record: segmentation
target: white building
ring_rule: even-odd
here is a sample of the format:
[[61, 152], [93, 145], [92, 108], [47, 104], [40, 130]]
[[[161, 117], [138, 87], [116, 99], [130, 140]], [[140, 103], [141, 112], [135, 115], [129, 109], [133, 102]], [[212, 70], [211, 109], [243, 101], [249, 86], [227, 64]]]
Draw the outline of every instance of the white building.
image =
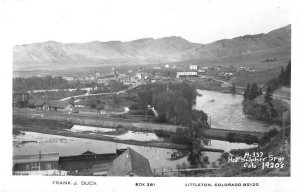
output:
[[197, 70], [198, 68], [198, 66], [196, 65], [192, 65], [192, 63], [189, 67], [190, 70]]
[[136, 76], [140, 81], [144, 81], [146, 79], [146, 75], [148, 74], [144, 73], [137, 73]]
[[100, 78], [102, 79], [97, 79], [97, 83], [100, 84], [108, 84], [109, 83], [111, 79], [107, 78]]
[[75, 79], [72, 77], [64, 77], [62, 78], [68, 81], [73, 81]]
[[191, 72], [177, 72], [176, 78], [177, 77], [178, 78], [193, 77], [197, 77], [198, 75], [197, 71], [193, 71]]

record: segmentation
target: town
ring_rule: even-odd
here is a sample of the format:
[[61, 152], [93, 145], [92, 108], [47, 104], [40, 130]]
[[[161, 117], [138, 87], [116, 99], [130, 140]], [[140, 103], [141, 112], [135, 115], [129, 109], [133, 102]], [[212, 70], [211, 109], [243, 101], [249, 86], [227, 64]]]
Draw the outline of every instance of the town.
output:
[[[13, 156], [13, 175], [83, 175], [106, 176], [178, 176], [201, 175], [220, 170], [221, 165], [227, 161], [229, 150], [219, 145], [227, 146], [231, 141], [243, 148], [254, 147], [261, 143], [265, 143], [267, 138], [272, 137], [278, 133], [279, 126], [270, 124], [268, 129], [263, 130], [257, 126], [257, 122], [253, 121], [254, 130], [227, 130], [220, 126], [229, 126], [226, 124], [212, 123], [211, 117], [201, 111], [192, 110], [196, 99], [205, 97], [203, 92], [194, 93], [193, 88], [211, 90], [230, 96], [230, 100], [236, 100], [235, 94], [241, 95], [248, 90], [244, 87], [234, 85], [240, 73], [256, 74], [257, 70], [244, 67], [222, 65], [214, 66], [203, 66], [192, 64], [179, 67], [173, 64], [166, 64], [158, 66], [147, 66], [139, 68], [135, 71], [131, 69], [121, 73], [115, 67], [103, 72], [97, 71], [83, 75], [72, 75], [64, 76], [50, 75], [44, 76], [38, 75], [30, 77], [14, 79], [13, 105], [14, 130], [14, 146], [34, 145], [40, 150], [32, 154], [21, 154]], [[77, 149], [69, 156], [63, 146], [57, 151], [49, 151], [54, 140], [73, 143], [68, 138], [76, 137], [77, 142], [84, 143], [84, 139], [91, 139], [95, 142], [91, 147], [86, 146], [80, 153]], [[221, 102], [217, 95], [205, 99], [213, 109], [214, 103]], [[157, 157], [160, 161], [149, 158], [154, 155], [149, 150], [161, 153], [166, 150], [163, 161], [161, 155]], [[100, 149], [89, 149], [99, 145], [106, 145], [109, 149], [108, 153]], [[195, 142], [200, 134], [204, 138], [197, 147], [191, 141]], [[41, 143], [48, 143], [44, 149], [37, 146]], [[180, 98], [184, 99], [191, 104], [181, 104]], [[169, 92], [175, 96], [160, 95]], [[167, 109], [165, 105], [170, 105], [174, 108]], [[200, 155], [195, 156], [195, 150], [199, 151]], [[163, 101], [167, 97], [171, 97], [169, 101]], [[176, 107], [180, 107], [180, 111], [176, 112]], [[182, 115], [183, 110], [189, 116]], [[261, 89], [267, 90], [264, 84]], [[49, 138], [46, 134], [54, 135]], [[162, 100], [156, 100], [163, 96]], [[142, 145], [146, 149], [140, 149]], [[162, 92], [158, 90], [166, 90]]]

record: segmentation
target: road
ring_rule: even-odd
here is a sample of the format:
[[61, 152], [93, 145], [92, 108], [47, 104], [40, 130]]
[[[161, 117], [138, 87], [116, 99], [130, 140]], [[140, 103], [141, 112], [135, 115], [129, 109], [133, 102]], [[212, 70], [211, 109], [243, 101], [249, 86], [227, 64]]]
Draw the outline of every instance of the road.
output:
[[107, 95], [119, 94], [124, 93], [132, 89], [134, 89], [140, 86], [141, 85], [136, 85], [138, 86], [134, 86], [124, 90], [116, 92], [103, 93], [91, 94], [86, 94], [74, 96], [68, 97], [61, 99], [59, 100], [61, 101], [65, 101], [71, 99], [72, 97], [77, 98], [92, 96], [96, 96]]
[[278, 99], [280, 100], [290, 108], [291, 96], [290, 88], [285, 87], [281, 87], [281, 88], [277, 90], [273, 93], [273, 97], [274, 99]]

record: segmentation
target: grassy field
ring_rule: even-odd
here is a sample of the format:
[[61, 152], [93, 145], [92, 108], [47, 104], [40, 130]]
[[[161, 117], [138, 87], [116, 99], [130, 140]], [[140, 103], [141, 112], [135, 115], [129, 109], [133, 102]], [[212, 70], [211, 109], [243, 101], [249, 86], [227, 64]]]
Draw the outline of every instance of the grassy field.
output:
[[263, 85], [267, 83], [270, 80], [274, 78], [279, 76], [281, 69], [281, 67], [277, 67], [275, 68], [261, 71], [253, 72], [254, 73], [246, 72], [242, 72], [238, 73], [235, 77], [231, 79], [231, 83], [235, 84], [237, 86], [246, 87], [248, 82], [249, 83], [252, 84], [252, 83], [256, 83], [259, 85]]

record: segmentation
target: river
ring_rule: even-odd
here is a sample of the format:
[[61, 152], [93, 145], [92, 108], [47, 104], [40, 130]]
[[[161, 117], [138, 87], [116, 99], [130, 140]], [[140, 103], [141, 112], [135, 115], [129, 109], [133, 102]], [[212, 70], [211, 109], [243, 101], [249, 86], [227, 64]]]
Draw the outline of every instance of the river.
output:
[[242, 106], [243, 96], [239, 95], [235, 95], [226, 93], [219, 93], [221, 92], [202, 90], [198, 89], [197, 92], [203, 96], [197, 96], [196, 101], [196, 105], [193, 107], [198, 110], [203, 110], [211, 119], [211, 124], [213, 128], [225, 129], [229, 130], [252, 131], [266, 132], [274, 128], [278, 128], [278, 125], [272, 125], [270, 126], [264, 122], [257, 120], [249, 118], [243, 114]]

